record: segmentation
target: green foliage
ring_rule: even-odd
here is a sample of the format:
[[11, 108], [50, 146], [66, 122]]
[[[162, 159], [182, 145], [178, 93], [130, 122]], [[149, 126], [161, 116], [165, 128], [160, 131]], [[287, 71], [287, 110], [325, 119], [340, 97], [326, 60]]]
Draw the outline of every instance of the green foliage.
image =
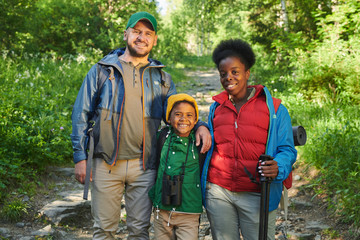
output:
[[25, 203], [20, 200], [14, 200], [5, 204], [4, 205], [1, 211], [1, 214], [2, 218], [8, 221], [12, 222], [16, 222], [22, 219], [22, 217], [26, 215], [28, 213], [26, 209], [30, 207]]
[[[250, 26], [247, 20], [248, 18], [248, 9], [247, 7], [250, 1], [248, 0], [242, 0], [240, 1], [217, 1], [217, 3], [223, 2], [215, 7], [215, 15], [213, 19], [209, 25], [214, 25], [213, 29], [210, 35], [211, 36], [209, 49], [213, 49], [221, 40], [233, 38], [249, 39], [251, 31], [248, 31]], [[211, 51], [208, 53], [211, 54]]]
[[185, 47], [186, 41], [185, 37], [185, 33], [181, 31], [182, 20], [180, 16], [173, 14], [172, 17], [174, 26], [169, 26], [164, 24], [159, 33], [158, 40], [158, 45], [153, 51], [154, 56], [161, 61], [164, 61], [165, 64], [174, 64], [180, 61], [183, 56], [187, 54], [187, 51]]
[[284, 91], [288, 91], [291, 87], [291, 83], [285, 78], [291, 73], [288, 67], [281, 62], [279, 62], [277, 58], [277, 54], [273, 53], [269, 53], [265, 50], [263, 46], [259, 45], [253, 45], [253, 49], [256, 54], [256, 61], [255, 65], [251, 69], [251, 73], [249, 81], [249, 84], [259, 84], [266, 85], [270, 91], [277, 91], [281, 92]]
[[317, 20], [318, 30], [320, 37], [324, 39], [335, 37], [343, 40], [348, 40], [356, 35], [359, 35], [360, 31], [359, 29], [360, 25], [360, 2], [356, 0], [341, 0], [336, 2], [338, 3], [333, 6], [333, 10], [331, 14], [324, 15], [322, 10], [318, 10], [315, 15]]
[[[359, 150], [360, 134], [359, 122], [350, 122], [340, 127], [328, 127], [322, 126], [322, 132], [317, 131], [318, 137], [315, 137], [310, 146], [304, 153], [304, 159], [312, 159], [310, 163], [320, 170], [320, 174], [316, 181], [318, 191], [325, 189], [325, 193], [329, 195], [329, 202], [331, 207], [344, 217], [344, 221], [350, 221], [356, 224], [360, 224], [360, 216], [357, 214], [360, 210], [360, 193], [358, 187], [360, 184], [360, 180], [359, 176], [360, 172]], [[359, 120], [359, 113], [354, 116]]]
[[326, 40], [315, 48], [310, 55], [307, 51], [298, 50], [291, 58], [292, 66], [294, 66], [294, 74], [295, 78], [292, 80], [297, 86], [299, 91], [300, 91], [306, 95], [308, 99], [317, 99], [324, 102], [342, 102], [343, 104], [350, 103], [360, 104], [360, 83], [359, 78], [360, 70], [359, 66], [360, 62], [359, 53], [360, 40], [357, 38], [353, 38], [349, 41], [345, 41], [338, 39], [336, 41]]
[[[180, 82], [186, 81], [188, 78], [185, 74], [183, 70], [175, 67], [166, 67], [164, 70], [170, 74], [175, 84], [179, 83]], [[176, 90], [179, 91], [179, 89]]]
[[[2, 139], [0, 143], [0, 189], [1, 195], [6, 195], [8, 187], [21, 186], [26, 189], [26, 183], [35, 178], [38, 172], [42, 172], [45, 166], [69, 163], [72, 158], [72, 151], [70, 138], [71, 128], [70, 118], [74, 99], [85, 75], [93, 62], [84, 55], [80, 55], [76, 58], [69, 56], [59, 60], [54, 56], [25, 54], [22, 59], [14, 56], [11, 58], [4, 53], [4, 61], [0, 61], [0, 87], [2, 91], [0, 98], [1, 103], [0, 110], [0, 135]], [[97, 52], [89, 54], [93, 56]]]
[[300, 125], [304, 126], [307, 132], [307, 141], [306, 145], [298, 148], [302, 161], [309, 165], [314, 167], [319, 170], [318, 176], [313, 180], [312, 185], [317, 193], [328, 196], [327, 200], [334, 213], [342, 217], [343, 221], [354, 223], [355, 226], [359, 226], [360, 220], [358, 213], [360, 209], [360, 194], [358, 186], [360, 185], [360, 160], [359, 156], [360, 152], [360, 110], [358, 105], [348, 105], [317, 102], [310, 102], [300, 93], [288, 96], [286, 93], [282, 93], [281, 98], [287, 107], [292, 118], [293, 125]]
[[27, 44], [26, 49], [33, 52], [48, 52], [53, 51], [61, 54], [70, 53], [76, 53], [76, 48], [95, 47], [101, 47], [108, 48], [109, 43], [105, 29], [102, 28], [105, 21], [99, 13], [99, 7], [96, 2], [63, 0], [38, 0], [36, 4], [36, 11], [33, 16], [33, 21], [29, 25], [30, 33], [33, 37], [31, 41]]
[[23, 23], [28, 20], [35, 10], [34, 3], [37, 1], [31, 0], [16, 0], [10, 1], [2, 0], [0, 3], [0, 34], [1, 38], [0, 43], [0, 49], [22, 49], [24, 44], [30, 37], [27, 31], [27, 26]]
[[250, 36], [251, 41], [262, 44], [268, 51], [276, 48], [279, 52], [279, 45], [283, 45], [280, 54], [284, 55], [287, 51], [291, 51], [295, 47], [305, 47], [318, 37], [318, 33], [315, 15], [312, 13], [318, 11], [319, 16], [323, 17], [331, 12], [330, 6], [328, 0], [290, 0], [284, 0], [280, 1], [274, 0], [268, 0], [264, 1], [260, 0], [250, 1], [249, 8], [249, 23], [251, 31]]
[[[172, 7], [171, 9], [161, 22], [162, 29], [159, 33], [159, 45], [156, 56], [157, 55], [159, 59], [165, 59], [172, 64], [177, 62], [189, 53], [194, 55], [201, 56], [210, 55], [213, 45], [213, 37], [217, 31], [216, 19], [219, 12], [221, 4], [226, 1], [197, 0], [189, 1], [178, 1], [180, 0], [171, 2]], [[231, 22], [231, 19], [226, 22]]]
[[127, 21], [131, 14], [141, 9], [145, 9], [157, 16], [156, 10], [156, 5], [154, 1], [140, 0], [134, 0], [130, 3], [125, 0], [116, 0], [112, 1], [100, 0], [38, 0], [34, 1], [20, 0], [14, 1], [0, 1], [0, 22], [1, 20], [0, 34], [4, 37], [0, 43], [1, 49], [12, 49], [18, 53], [25, 52], [55, 52], [61, 55], [82, 52], [90, 48], [100, 49], [105, 52], [123, 45], [123, 34]]
[[[360, 104], [359, 66], [360, 62], [359, 53], [360, 40], [358, 27], [360, 23], [359, 13], [360, 11], [360, 3], [357, 1], [344, 2], [339, 0], [339, 4], [333, 7], [337, 10], [323, 18], [325, 12], [318, 10], [315, 14], [319, 27], [318, 31], [320, 39], [315, 41], [310, 45], [304, 48], [306, 42], [301, 41], [305, 34], [300, 33], [296, 34], [292, 45], [279, 40], [273, 45], [277, 47], [279, 52], [287, 52], [287, 60], [292, 68], [293, 75], [287, 79], [296, 86], [296, 90], [301, 92], [309, 99], [317, 101], [348, 104], [351, 103]], [[292, 49], [286, 51], [287, 48]]]

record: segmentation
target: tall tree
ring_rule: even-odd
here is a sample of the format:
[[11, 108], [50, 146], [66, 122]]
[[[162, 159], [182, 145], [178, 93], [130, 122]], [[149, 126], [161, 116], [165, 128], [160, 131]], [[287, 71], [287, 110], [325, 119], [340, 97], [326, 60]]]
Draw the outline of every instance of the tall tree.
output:
[[[331, 11], [331, 0], [287, 0], [285, 3], [285, 0], [253, 0], [249, 6], [250, 13], [249, 20], [252, 31], [251, 38], [254, 42], [257, 42], [263, 45], [268, 49], [274, 48], [274, 39], [279, 40], [285, 43], [286, 41], [294, 43], [298, 43], [298, 47], [303, 47], [314, 39], [318, 38], [317, 23], [316, 18], [314, 13], [321, 9], [321, 17], [328, 15]], [[299, 38], [294, 42], [294, 38]]]
[[212, 43], [210, 37], [211, 33], [216, 33], [215, 23], [215, 19], [217, 12], [218, 8], [223, 1], [207, 0], [193, 0], [191, 1], [184, 1], [183, 8], [183, 12], [184, 16], [188, 19], [187, 26], [189, 34], [195, 36], [195, 43], [197, 47], [197, 55], [208, 54], [212, 47]]

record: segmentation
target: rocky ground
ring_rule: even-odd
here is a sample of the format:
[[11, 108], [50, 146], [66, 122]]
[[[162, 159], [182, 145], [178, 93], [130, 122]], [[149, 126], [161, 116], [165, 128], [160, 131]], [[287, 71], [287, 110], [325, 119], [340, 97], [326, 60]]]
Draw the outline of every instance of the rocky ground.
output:
[[[39, 188], [36, 195], [30, 198], [24, 194], [20, 199], [29, 205], [28, 214], [22, 221], [15, 223], [10, 223], [0, 220], [0, 239], [22, 240], [45, 239], [70, 240], [74, 239], [82, 240], [91, 239], [93, 223], [90, 210], [90, 202], [82, 199], [83, 186], [75, 181], [72, 168], [48, 168], [48, 175], [43, 182], [44, 186]], [[289, 204], [287, 220], [285, 220], [285, 210], [278, 210], [276, 239], [303, 240], [326, 240], [330, 239], [349, 240], [354, 238], [346, 237], [349, 226], [339, 224], [335, 219], [331, 218], [326, 210], [326, 205], [321, 197], [314, 197], [314, 193], [310, 190], [308, 180], [315, 175], [313, 171], [305, 171], [300, 158], [294, 169], [293, 187], [289, 191]], [[208, 107], [212, 103], [211, 96], [221, 89], [218, 79], [218, 73], [214, 70], [188, 73], [196, 82], [179, 84], [178, 89], [190, 89], [186, 92], [195, 97], [199, 104], [200, 118], [207, 122]], [[199, 240], [212, 240], [206, 213], [202, 213]], [[122, 210], [122, 216], [119, 222], [118, 239], [126, 239], [127, 234], [125, 212]], [[151, 239], [154, 239], [152, 227], [150, 231]]]

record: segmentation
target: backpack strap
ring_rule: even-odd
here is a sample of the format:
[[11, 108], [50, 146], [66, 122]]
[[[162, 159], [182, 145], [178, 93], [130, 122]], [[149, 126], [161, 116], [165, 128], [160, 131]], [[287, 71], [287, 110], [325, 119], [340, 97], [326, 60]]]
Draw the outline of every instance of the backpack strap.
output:
[[157, 170], [158, 168], [160, 163], [161, 151], [165, 142], [167, 137], [168, 137], [169, 131], [170, 130], [169, 126], [165, 126], [160, 130], [159, 135], [157, 140], [156, 153], [156, 159], [155, 166]]
[[171, 78], [170, 74], [160, 69], [161, 77], [161, 87], [162, 97], [162, 101], [164, 102], [171, 85]]
[[[97, 70], [97, 84], [98, 90], [101, 90], [105, 82], [109, 76], [110, 74], [105, 68], [104, 66], [98, 63], [97, 64], [96, 66]], [[110, 76], [112, 78], [115, 76]], [[113, 71], [112, 72], [113, 74]]]
[[200, 152], [202, 147], [202, 141], [201, 143], [198, 147], [197, 145], [199, 157], [200, 174], [201, 175], [204, 164], [206, 157], [207, 154], [206, 153], [202, 153]]
[[275, 110], [275, 114], [276, 114], [279, 107], [281, 103], [281, 100], [273, 97], [272, 98]]
[[[94, 147], [93, 128], [95, 124], [96, 123], [92, 120], [91, 119], [87, 133], [89, 137], [88, 144], [89, 153], [88, 151], [88, 157], [86, 161], [86, 171], [84, 187], [83, 199], [87, 200], [88, 198], [88, 192], [89, 188], [92, 164], [93, 155], [94, 151]], [[108, 78], [108, 76], [110, 80], [114, 80], [114, 72], [112, 68], [110, 69], [110, 73], [101, 65], [99, 63], [96, 65], [97, 77], [97, 89], [96, 104], [99, 102], [101, 90], [105, 82]], [[112, 81], [113, 87], [114, 85], [114, 81]]]
[[106, 80], [109, 78], [109, 80], [113, 80], [115, 79], [114, 75], [114, 71], [112, 67], [108, 67], [107, 69], [101, 64], [97, 63], [96, 67], [97, 75], [97, 80], [96, 78], [97, 84], [97, 93], [96, 102], [98, 103], [100, 96], [101, 90]]
[[[168, 136], [170, 130], [169, 126], [166, 126], [161, 129], [157, 140], [156, 157], [156, 164], [155, 162], [156, 169], [158, 169], [160, 162], [161, 152], [164, 144]], [[202, 145], [201, 143], [197, 148], [198, 148], [199, 158], [200, 173], [202, 172], [201, 170], [203, 167], [206, 156], [206, 154], [204, 154], [200, 153], [200, 152]]]
[[[287, 189], [291, 188], [292, 186], [292, 171], [291, 171], [288, 176], [283, 182], [283, 184], [286, 188]], [[281, 100], [273, 97], [273, 102], [275, 110], [275, 113], [277, 113], [277, 111], [281, 103]]]

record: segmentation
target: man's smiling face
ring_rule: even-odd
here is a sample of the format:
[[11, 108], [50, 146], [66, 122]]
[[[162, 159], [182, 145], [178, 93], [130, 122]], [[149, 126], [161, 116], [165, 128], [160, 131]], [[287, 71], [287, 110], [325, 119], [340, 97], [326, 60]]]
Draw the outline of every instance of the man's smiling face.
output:
[[137, 22], [137, 24], [132, 28], [128, 28], [124, 33], [124, 41], [126, 41], [127, 47], [131, 56], [134, 57], [140, 58], [147, 57], [152, 49], [157, 43], [157, 36], [151, 24], [151, 23], [146, 20], [141, 20]]

